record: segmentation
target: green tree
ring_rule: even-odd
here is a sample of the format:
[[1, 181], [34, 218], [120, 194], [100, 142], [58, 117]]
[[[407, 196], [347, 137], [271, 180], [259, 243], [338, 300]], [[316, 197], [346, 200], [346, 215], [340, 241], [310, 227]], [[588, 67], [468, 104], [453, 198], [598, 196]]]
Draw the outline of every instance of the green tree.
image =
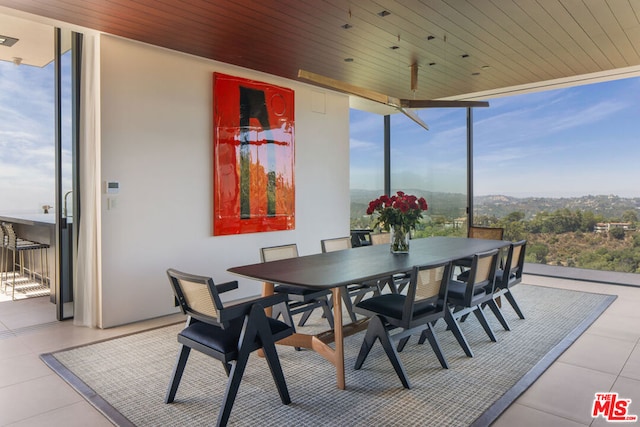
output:
[[594, 231], [595, 226], [602, 218], [598, 219], [594, 213], [589, 211], [583, 213], [580, 225], [580, 230], [584, 232], [590, 232]]
[[612, 238], [620, 240], [624, 240], [625, 236], [625, 232], [624, 229], [616, 227], [616, 228], [611, 229], [609, 233]]
[[505, 217], [497, 222], [494, 226], [500, 227], [504, 229], [504, 237], [506, 240], [517, 241], [521, 240], [526, 239], [527, 232], [524, 220], [525, 216], [524, 212], [511, 212]]
[[525, 217], [525, 213], [523, 212], [516, 211], [508, 214], [504, 219], [507, 222], [516, 222], [523, 221]]
[[531, 262], [545, 264], [547, 255], [549, 251], [548, 247], [544, 244], [540, 243], [536, 243], [527, 247], [526, 256], [525, 256], [528, 262]]
[[543, 232], [545, 222], [548, 220], [549, 215], [546, 211], [541, 211], [536, 214], [527, 224], [527, 228], [530, 233], [538, 234]]
[[628, 210], [623, 213], [622, 217], [622, 221], [625, 222], [629, 222], [634, 224], [639, 221], [638, 220], [637, 212], [632, 210]]
[[566, 208], [555, 211], [550, 217], [548, 225], [549, 232], [560, 234], [569, 232], [573, 232], [578, 230], [580, 225], [580, 220], [579, 215]]

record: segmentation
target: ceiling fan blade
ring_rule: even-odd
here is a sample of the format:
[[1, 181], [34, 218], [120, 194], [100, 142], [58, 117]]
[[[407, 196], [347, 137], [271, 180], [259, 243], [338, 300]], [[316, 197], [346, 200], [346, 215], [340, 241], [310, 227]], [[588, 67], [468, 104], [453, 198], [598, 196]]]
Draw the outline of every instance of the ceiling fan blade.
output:
[[489, 107], [489, 103], [485, 101], [440, 100], [418, 100], [400, 99], [400, 105], [405, 108], [456, 108], [479, 107]]
[[429, 129], [428, 125], [413, 111], [400, 107], [396, 107], [397, 109], [423, 128], [428, 131]]
[[325, 87], [344, 93], [357, 96], [376, 102], [395, 107], [400, 107], [400, 99], [392, 97], [370, 90], [324, 76], [303, 70], [298, 70], [298, 78]]

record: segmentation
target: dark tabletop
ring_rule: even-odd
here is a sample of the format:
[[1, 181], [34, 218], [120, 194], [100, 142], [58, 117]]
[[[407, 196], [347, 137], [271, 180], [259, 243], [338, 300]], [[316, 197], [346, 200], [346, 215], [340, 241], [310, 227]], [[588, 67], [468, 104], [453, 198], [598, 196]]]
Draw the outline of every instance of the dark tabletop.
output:
[[229, 268], [229, 272], [260, 281], [301, 286], [301, 287], [326, 289], [361, 282], [411, 270], [413, 266], [455, 260], [471, 256], [478, 253], [507, 246], [511, 242], [505, 241], [448, 237], [433, 237], [410, 240], [410, 252], [406, 254], [391, 254], [389, 245], [374, 245], [333, 252], [323, 253], [281, 260]]

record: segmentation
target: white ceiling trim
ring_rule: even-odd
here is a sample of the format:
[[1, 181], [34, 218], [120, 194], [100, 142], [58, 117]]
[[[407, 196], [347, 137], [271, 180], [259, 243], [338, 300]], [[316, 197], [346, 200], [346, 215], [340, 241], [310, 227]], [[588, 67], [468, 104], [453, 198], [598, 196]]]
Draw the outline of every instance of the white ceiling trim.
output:
[[449, 98], [441, 98], [444, 100], [485, 100], [495, 98], [522, 94], [577, 86], [640, 76], [640, 66], [627, 67], [575, 76], [544, 81], [478, 92], [468, 94]]

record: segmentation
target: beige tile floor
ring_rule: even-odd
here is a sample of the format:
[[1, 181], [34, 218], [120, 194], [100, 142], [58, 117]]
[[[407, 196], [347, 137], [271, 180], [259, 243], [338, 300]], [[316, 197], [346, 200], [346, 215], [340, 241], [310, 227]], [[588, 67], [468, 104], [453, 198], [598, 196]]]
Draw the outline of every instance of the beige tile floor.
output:
[[[629, 412], [640, 416], [640, 288], [627, 287], [537, 276], [526, 276], [524, 282], [562, 288], [618, 295], [618, 299], [493, 425], [499, 427], [524, 426], [602, 426], [608, 424], [601, 418], [591, 418], [591, 406], [596, 392], [616, 391], [623, 398], [633, 399]], [[0, 302], [0, 426], [108, 426], [112, 424], [38, 359], [40, 354], [109, 338], [168, 323], [181, 319], [178, 315], [105, 330], [95, 330], [73, 326], [72, 321], [56, 322], [54, 306], [44, 297], [14, 302]]]
[[[617, 392], [621, 398], [632, 399], [629, 413], [640, 416], [640, 288], [602, 284], [571, 280], [528, 276], [524, 282], [563, 288], [618, 295], [617, 299], [571, 347], [561, 355], [557, 361], [493, 424], [497, 427], [526, 426], [599, 426], [610, 425], [601, 416], [593, 420], [591, 413], [595, 392]], [[616, 423], [624, 425], [629, 423]]]

